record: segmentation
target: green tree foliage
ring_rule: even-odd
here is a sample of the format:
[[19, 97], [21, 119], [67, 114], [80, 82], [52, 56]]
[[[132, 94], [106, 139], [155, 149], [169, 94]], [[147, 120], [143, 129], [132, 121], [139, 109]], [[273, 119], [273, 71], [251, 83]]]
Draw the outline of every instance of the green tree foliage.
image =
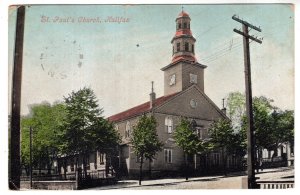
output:
[[93, 130], [90, 135], [90, 139], [94, 141], [94, 149], [98, 149], [97, 150], [102, 152], [107, 153], [115, 152], [116, 146], [121, 142], [119, 132], [116, 131], [113, 123], [101, 117], [100, 117], [94, 125], [95, 126], [91, 129]]
[[67, 96], [69, 97], [64, 97], [66, 107], [67, 115], [66, 120], [64, 126], [65, 131], [63, 137], [66, 142], [62, 145], [62, 149], [64, 153], [71, 154], [85, 153], [91, 149], [94, 143], [94, 140], [91, 140], [92, 133], [94, 132], [94, 128], [102, 114], [103, 110], [99, 108], [96, 98], [92, 90], [88, 88], [83, 88], [76, 92], [72, 91], [73, 92]]
[[137, 124], [133, 129], [131, 140], [131, 143], [133, 147], [135, 153], [140, 159], [140, 172], [139, 185], [141, 185], [142, 175], [142, 168], [143, 162], [145, 158], [149, 160], [150, 161], [153, 159], [157, 152], [161, 150], [163, 145], [159, 140], [159, 139], [156, 132], [156, 128], [157, 124], [155, 119], [154, 116], [149, 116], [143, 115], [139, 120]]
[[[262, 96], [260, 97], [254, 97], [253, 100], [253, 116], [255, 135], [255, 140], [257, 147], [258, 148], [262, 149], [264, 148], [271, 149], [274, 144], [275, 144], [273, 139], [272, 138], [275, 132], [274, 131], [275, 125], [274, 127], [271, 121], [272, 121], [272, 116], [271, 114], [274, 109], [276, 109], [275, 107], [271, 105], [272, 100]], [[246, 122], [245, 124], [245, 130], [246, 128]]]
[[219, 120], [211, 124], [211, 125], [208, 131], [209, 131], [210, 137], [210, 141], [212, 144], [214, 149], [222, 149], [223, 169], [225, 176], [227, 172], [227, 158], [229, 154], [240, 154], [244, 153], [245, 149], [245, 145], [244, 139], [243, 141], [245, 135], [241, 132], [242, 133], [235, 133], [231, 123], [232, 122], [226, 119], [219, 119]]
[[232, 123], [233, 127], [237, 130], [239, 130], [241, 126], [241, 122], [246, 110], [245, 105], [245, 97], [242, 93], [238, 92], [230, 92], [227, 98], [227, 102], [226, 106], [229, 119], [233, 122]]
[[200, 140], [195, 131], [192, 124], [189, 120], [185, 118], [181, 118], [181, 120], [179, 124], [176, 128], [173, 136], [177, 145], [183, 150], [185, 155], [186, 175], [186, 180], [188, 180], [188, 166], [189, 168], [188, 161], [188, 157], [198, 153], [198, 152], [205, 151], [205, 149], [206, 149], [202, 140]]
[[283, 143], [290, 142], [293, 148], [294, 140], [294, 112], [288, 110], [284, 111], [278, 110], [274, 110], [273, 112], [266, 117], [266, 122], [263, 127], [264, 128], [258, 128], [256, 134], [256, 139], [258, 144], [257, 144], [259, 148], [258, 149], [266, 148], [274, 151], [274, 153], [273, 157], [277, 157], [277, 148]]
[[[66, 118], [65, 122], [63, 126], [64, 131], [61, 138], [65, 141], [61, 145], [61, 149], [63, 153], [70, 155], [74, 155], [78, 156], [79, 154], [83, 155], [84, 172], [86, 175], [86, 159], [88, 154], [96, 149], [100, 149], [104, 150], [109, 151], [114, 147], [116, 147], [119, 141], [119, 136], [115, 130], [114, 131], [113, 125], [102, 117], [103, 110], [99, 106], [95, 95], [93, 91], [89, 88], [85, 88], [81, 89], [76, 92], [73, 92], [64, 98], [66, 107]], [[76, 163], [78, 167], [78, 157]]]
[[30, 114], [21, 118], [21, 158], [22, 164], [27, 171], [29, 166], [30, 144], [29, 142], [30, 138], [30, 127], [32, 127], [33, 149], [33, 166], [36, 168], [41, 168], [47, 165], [49, 169], [52, 163], [51, 156], [57, 154], [58, 150], [58, 146], [60, 142], [58, 134], [61, 134], [61, 126], [66, 117], [65, 106], [60, 103], [55, 103], [53, 106], [48, 103], [41, 103], [43, 104], [32, 105], [30, 109]]
[[278, 111], [273, 113], [273, 120], [276, 125], [276, 131], [277, 135], [275, 136], [277, 139], [277, 143], [284, 142], [288, 141], [293, 144], [294, 142], [294, 111], [288, 110], [284, 111]]
[[[263, 148], [274, 151], [274, 156], [278, 155], [277, 154], [277, 148], [281, 143], [290, 142], [293, 146], [294, 142], [294, 112], [287, 110], [283, 111], [273, 105], [273, 100], [263, 96], [258, 97], [253, 97], [253, 116], [255, 135], [255, 139], [258, 153], [261, 157], [261, 152]], [[229, 111], [228, 115], [232, 122], [236, 132], [239, 132], [241, 138], [245, 140], [244, 143], [246, 143], [246, 135], [247, 123], [245, 110], [245, 96], [239, 92], [235, 92], [228, 95], [227, 108]]]

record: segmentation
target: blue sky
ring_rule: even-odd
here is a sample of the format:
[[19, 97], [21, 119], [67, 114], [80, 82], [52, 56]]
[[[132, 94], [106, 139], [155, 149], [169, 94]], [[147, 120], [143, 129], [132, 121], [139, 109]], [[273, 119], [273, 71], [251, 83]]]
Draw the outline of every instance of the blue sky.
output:
[[[160, 69], [171, 62], [172, 54], [172, 46], [170, 42], [175, 33], [175, 20], [181, 9], [181, 5], [115, 5], [47, 6], [43, 5], [26, 8], [26, 21], [24, 43], [24, 56], [22, 90], [22, 114], [28, 114], [28, 105], [45, 101], [52, 103], [57, 100], [62, 100], [69, 92], [88, 86], [93, 89], [106, 116], [114, 114], [149, 100], [149, 95], [151, 88], [151, 81], [155, 82], [155, 91], [158, 97], [163, 95], [163, 73]], [[293, 6], [286, 4], [276, 4], [226, 5], [183, 5], [185, 10], [191, 17], [191, 28], [194, 36], [197, 40], [195, 48], [197, 61], [208, 66], [205, 72], [205, 92], [220, 108], [222, 98], [226, 97], [229, 92], [238, 91], [244, 92], [244, 73], [242, 37], [233, 32], [233, 28], [241, 29], [241, 24], [231, 19], [232, 15], [236, 14], [241, 18], [261, 28], [261, 33], [251, 29], [250, 34], [263, 38], [262, 45], [255, 42], [250, 43], [252, 68], [253, 96], [262, 95], [274, 99], [274, 104], [283, 109], [294, 109], [294, 15]], [[10, 8], [9, 13], [9, 69], [11, 71], [15, 20], [15, 8]], [[128, 18], [128, 23], [103, 22], [109, 16]], [[93, 18], [100, 18], [102, 23], [78, 23], [78, 17]], [[70, 22], [53, 22], [54, 17], [75, 19], [74, 23]], [[41, 22], [42, 15], [50, 18], [50, 22]]]

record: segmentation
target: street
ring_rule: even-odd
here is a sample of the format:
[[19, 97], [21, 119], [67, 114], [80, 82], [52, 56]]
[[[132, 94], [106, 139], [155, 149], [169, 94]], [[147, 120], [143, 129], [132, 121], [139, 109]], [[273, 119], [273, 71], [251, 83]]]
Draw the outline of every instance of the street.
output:
[[[143, 181], [141, 186], [138, 185], [138, 180], [124, 180], [120, 181], [115, 185], [98, 187], [94, 188], [90, 188], [89, 190], [108, 190], [112, 189], [133, 190], [151, 190], [174, 189], [172, 190], [179, 189], [242, 189], [242, 178], [246, 179], [247, 175], [240, 173], [235, 173], [233, 174], [229, 174], [226, 177], [222, 175], [216, 176], [212, 176], [191, 178], [187, 181], [185, 181], [185, 178], [174, 178], [153, 180], [149, 180]], [[273, 180], [282, 181], [280, 180], [289, 181], [294, 180], [294, 168], [281, 167], [283, 168], [270, 169], [266, 169], [255, 175], [261, 178], [257, 181], [262, 180], [275, 181]]]

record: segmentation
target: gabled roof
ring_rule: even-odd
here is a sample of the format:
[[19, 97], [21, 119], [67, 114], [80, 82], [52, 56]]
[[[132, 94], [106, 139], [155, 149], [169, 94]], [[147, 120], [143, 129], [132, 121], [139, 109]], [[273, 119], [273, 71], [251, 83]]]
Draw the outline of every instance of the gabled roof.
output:
[[[150, 111], [150, 101], [149, 101], [129, 109], [120, 113], [108, 117], [108, 120], [112, 122], [115, 122], [123, 120], [139, 115]], [[154, 104], [154, 108], [161, 105], [179, 93], [175, 93], [169, 95], [160, 97], [155, 100]]]
[[[182, 95], [188, 91], [194, 88], [198, 91], [201, 95], [212, 107], [214, 109], [222, 116], [225, 118], [229, 119], [215, 103], [201, 90], [195, 85], [192, 85], [186, 89], [175, 94], [177, 96], [173, 98], [176, 99], [174, 98], [178, 97]], [[165, 104], [160, 104], [160, 106], [156, 106], [155, 110], [159, 109], [159, 108], [164, 106], [166, 104], [169, 104], [167, 103], [173, 101], [171, 100], [167, 102], [167, 101], [164, 102]]]

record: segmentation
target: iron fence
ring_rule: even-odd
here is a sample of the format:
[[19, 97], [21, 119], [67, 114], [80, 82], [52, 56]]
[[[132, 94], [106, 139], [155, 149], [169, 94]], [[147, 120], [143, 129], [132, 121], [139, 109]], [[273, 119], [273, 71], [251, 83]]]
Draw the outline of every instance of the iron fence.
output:
[[257, 183], [260, 187], [260, 189], [281, 189], [294, 188], [294, 181], [257, 181]]

